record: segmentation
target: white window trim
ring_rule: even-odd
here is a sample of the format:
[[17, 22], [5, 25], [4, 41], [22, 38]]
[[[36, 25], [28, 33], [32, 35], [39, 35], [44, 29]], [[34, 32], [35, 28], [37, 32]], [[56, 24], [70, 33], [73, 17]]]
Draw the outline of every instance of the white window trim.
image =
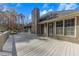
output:
[[77, 22], [77, 17], [75, 17], [75, 36], [76, 38], [76, 34]]
[[75, 38], [75, 35], [63, 35], [66, 37], [70, 37]]
[[56, 34], [56, 20], [55, 22], [55, 36]]
[[48, 22], [47, 24], [47, 37], [49, 36], [48, 33], [48, 29], [49, 31], [48, 26]]
[[[58, 34], [55, 32], [57, 37], [58, 36], [70, 37], [76, 38], [76, 25], [77, 17], [73, 18], [75, 19], [75, 23], [74, 27], [75, 25], [74, 31], [74, 35], [64, 35], [64, 30], [65, 26], [64, 28], [64, 21], [66, 20], [63, 20], [63, 34]], [[56, 26], [55, 25], [55, 27], [56, 27]], [[55, 29], [55, 31], [56, 31], [56, 30]]]
[[65, 35], [57, 34], [55, 35], [58, 36], [63, 36]]
[[[56, 36], [64, 36], [64, 34], [57, 34], [57, 32], [55, 32]], [[57, 29], [56, 25], [57, 23], [55, 21], [55, 28]], [[62, 19], [61, 21], [63, 21]], [[55, 31], [56, 31], [56, 30], [55, 29]]]
[[64, 24], [65, 20], [63, 20], [63, 37], [64, 35], [64, 28], [65, 30]]

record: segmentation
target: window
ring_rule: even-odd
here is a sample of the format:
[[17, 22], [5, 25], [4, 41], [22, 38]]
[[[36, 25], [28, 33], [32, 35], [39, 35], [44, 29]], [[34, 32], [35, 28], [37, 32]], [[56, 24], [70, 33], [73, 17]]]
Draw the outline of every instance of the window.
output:
[[74, 35], [75, 31], [75, 19], [71, 19], [69, 20], [65, 20], [64, 26], [65, 25], [64, 31], [64, 35]]
[[75, 19], [73, 18], [74, 19], [63, 20], [65, 21], [61, 20], [63, 21], [57, 21], [56, 24], [56, 34], [58, 35], [62, 35], [66, 36], [64, 35], [73, 36], [75, 35]]
[[63, 21], [57, 21], [56, 24], [56, 34], [63, 35]]

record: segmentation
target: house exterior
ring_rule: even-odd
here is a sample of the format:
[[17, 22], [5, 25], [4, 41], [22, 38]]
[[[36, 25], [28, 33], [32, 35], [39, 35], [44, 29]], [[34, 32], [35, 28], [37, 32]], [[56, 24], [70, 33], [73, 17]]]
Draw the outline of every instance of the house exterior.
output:
[[37, 8], [33, 10], [32, 13], [32, 19], [31, 32], [33, 29], [33, 32], [32, 33], [43, 36], [55, 38], [67, 41], [79, 43], [79, 11], [77, 10], [70, 10], [58, 11], [54, 11], [48, 12], [48, 13], [43, 15], [39, 17], [39, 9]]

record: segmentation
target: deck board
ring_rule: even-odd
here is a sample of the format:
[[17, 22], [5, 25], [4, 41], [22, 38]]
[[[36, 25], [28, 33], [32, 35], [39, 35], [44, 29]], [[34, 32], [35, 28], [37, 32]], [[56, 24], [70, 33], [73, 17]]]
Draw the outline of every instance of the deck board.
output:
[[[22, 34], [21, 38], [19, 40], [22, 40], [23, 37], [25, 37], [25, 39], [26, 41], [22, 41], [22, 42], [17, 42], [17, 40], [18, 38], [15, 38], [16, 40], [15, 40], [15, 44], [16, 44], [16, 50], [17, 50], [17, 54], [18, 56], [79, 56], [79, 44], [71, 43], [71, 42], [67, 42], [67, 41], [61, 41], [59, 40], [47, 37], [47, 40], [40, 40], [39, 38], [35, 38], [35, 37], [34, 38], [31, 38], [35, 40], [31, 40], [29, 42], [26, 42], [29, 39], [27, 37], [29, 36], [30, 38], [32, 35], [30, 36], [30, 34], [28, 35], [28, 34], [25, 34], [24, 35]], [[42, 39], [44, 39], [44, 37], [41, 37]], [[25, 43], [23, 46], [22, 43]], [[26, 37], [26, 35], [28, 36]], [[17, 37], [18, 35], [16, 36]], [[46, 37], [45, 38], [46, 39]], [[26, 43], [25, 42], [26, 42]], [[21, 44], [20, 44], [21, 43]]]

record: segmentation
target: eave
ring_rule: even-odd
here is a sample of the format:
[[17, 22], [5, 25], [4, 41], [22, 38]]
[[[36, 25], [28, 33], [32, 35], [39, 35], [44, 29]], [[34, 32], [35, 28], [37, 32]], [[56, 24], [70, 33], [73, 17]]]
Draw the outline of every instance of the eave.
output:
[[60, 16], [54, 19], [51, 19], [44, 21], [39, 22], [38, 24], [42, 24], [51, 22], [63, 20], [75, 18], [77, 16], [79, 16], [79, 12], [74, 13], [63, 16]]

